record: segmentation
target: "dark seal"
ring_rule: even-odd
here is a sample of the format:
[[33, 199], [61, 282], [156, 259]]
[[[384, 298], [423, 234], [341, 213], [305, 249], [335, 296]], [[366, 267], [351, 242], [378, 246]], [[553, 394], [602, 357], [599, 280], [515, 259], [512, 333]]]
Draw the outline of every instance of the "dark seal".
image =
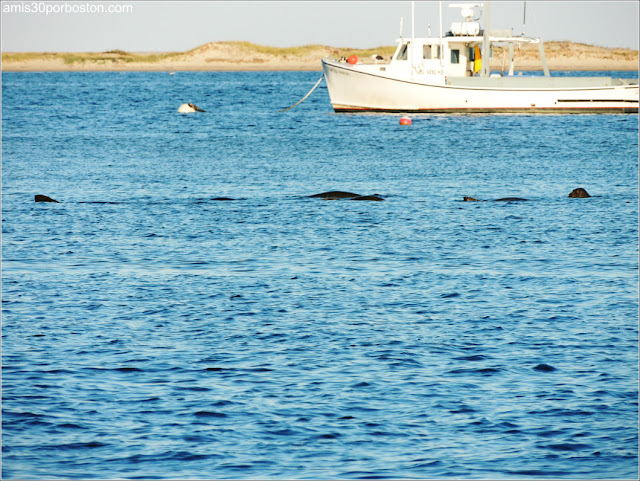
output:
[[46, 202], [59, 203], [59, 201], [53, 199], [45, 195], [35, 195], [35, 202]]
[[[506, 197], [504, 198], [495, 199], [494, 201], [501, 202], [525, 201], [529, 200], [528, 199], [515, 197]], [[467, 196], [464, 196], [463, 199], [464, 202], [475, 202], [480, 201], [479, 199]]]
[[342, 199], [347, 198], [353, 198], [362, 197], [362, 195], [349, 192], [339, 191], [328, 191], [330, 192], [325, 192], [309, 196], [311, 198], [320, 198], [328, 200]]
[[532, 369], [542, 372], [551, 372], [557, 370], [554, 367], [547, 364], [541, 363], [543, 364], [539, 364]]
[[591, 197], [584, 188], [576, 188], [569, 193], [568, 197], [571, 198], [587, 198]]
[[349, 198], [349, 200], [358, 201], [383, 201], [384, 199], [375, 193], [374, 195], [368, 195], [360, 196]]

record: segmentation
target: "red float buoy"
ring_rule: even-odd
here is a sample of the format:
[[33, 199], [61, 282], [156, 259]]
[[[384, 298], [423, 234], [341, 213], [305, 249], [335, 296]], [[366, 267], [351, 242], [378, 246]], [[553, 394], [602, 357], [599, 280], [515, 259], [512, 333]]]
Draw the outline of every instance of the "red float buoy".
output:
[[399, 122], [401, 126], [402, 125], [411, 125], [412, 122], [410, 118], [408, 117], [402, 117]]
[[352, 65], [355, 65], [358, 61], [358, 57], [355, 55], [351, 55], [347, 60], [348, 63]]

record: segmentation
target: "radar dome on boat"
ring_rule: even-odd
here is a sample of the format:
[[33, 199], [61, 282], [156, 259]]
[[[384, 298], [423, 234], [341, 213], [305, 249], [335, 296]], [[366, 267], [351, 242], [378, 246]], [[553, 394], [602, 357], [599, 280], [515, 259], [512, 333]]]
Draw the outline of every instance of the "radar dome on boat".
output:
[[470, 22], [472, 18], [475, 14], [475, 8], [480, 8], [485, 5], [481, 3], [466, 3], [464, 4], [450, 4], [449, 7], [456, 8], [461, 8], [461, 14], [467, 22]]

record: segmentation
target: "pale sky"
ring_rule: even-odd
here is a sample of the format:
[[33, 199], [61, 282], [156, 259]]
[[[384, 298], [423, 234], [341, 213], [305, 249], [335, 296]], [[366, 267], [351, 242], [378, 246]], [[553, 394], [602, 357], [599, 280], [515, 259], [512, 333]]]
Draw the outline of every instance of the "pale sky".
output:
[[[135, 52], [152, 51], [184, 51], [209, 42], [232, 40], [244, 40], [259, 44], [279, 47], [321, 44], [340, 47], [367, 48], [394, 44], [400, 32], [400, 17], [404, 17], [404, 37], [411, 37], [411, 1], [196, 1], [188, 2], [166, 1], [134, 1], [88, 2], [27, 0], [23, 1], [2, 1], [2, 52], [36, 51], [103, 51], [117, 49]], [[638, 49], [638, 1], [526, 1], [526, 35], [540, 36], [545, 40], [567, 40], [601, 46]], [[522, 31], [524, 1], [492, 1], [490, 13], [491, 29], [513, 28], [513, 33], [519, 35]], [[429, 23], [433, 36], [439, 33], [438, 1], [416, 1], [415, 6], [415, 36], [426, 36]], [[65, 4], [78, 8], [101, 5], [105, 8], [131, 6], [133, 11], [124, 13], [46, 13], [45, 7], [63, 9]], [[443, 30], [449, 30], [451, 22], [461, 20], [458, 8], [449, 8], [450, 1], [443, 1]], [[44, 11], [35, 13], [15, 10], [35, 5]]]

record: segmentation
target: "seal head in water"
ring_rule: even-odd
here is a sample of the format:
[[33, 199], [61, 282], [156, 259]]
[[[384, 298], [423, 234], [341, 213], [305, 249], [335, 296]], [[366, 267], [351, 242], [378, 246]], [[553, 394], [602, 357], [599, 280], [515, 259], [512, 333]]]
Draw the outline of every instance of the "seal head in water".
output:
[[584, 188], [576, 188], [567, 196], [570, 198], [587, 198], [591, 197]]

